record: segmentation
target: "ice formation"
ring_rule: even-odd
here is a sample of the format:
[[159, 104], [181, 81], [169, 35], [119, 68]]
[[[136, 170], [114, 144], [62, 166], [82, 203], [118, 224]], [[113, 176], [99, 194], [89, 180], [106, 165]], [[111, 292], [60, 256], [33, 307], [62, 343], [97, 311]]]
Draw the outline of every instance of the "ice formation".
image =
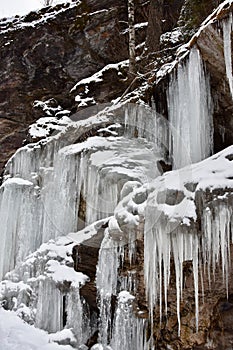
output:
[[170, 140], [169, 153], [173, 159], [173, 168], [177, 169], [189, 164], [197, 162], [210, 156], [212, 149], [212, 105], [209, 80], [205, 73], [200, 53], [197, 48], [192, 48], [186, 63], [180, 62], [178, 65], [177, 72], [173, 74], [169, 86], [167, 100], [168, 98], [168, 111], [170, 126]]
[[[47, 333], [39, 329], [30, 326], [24, 322], [18, 317], [14, 314], [8, 311], [6, 311], [0, 308], [0, 335], [1, 341], [0, 348], [1, 350], [12, 349], [19, 350], [23, 349], [46, 350], [71, 350], [74, 348], [68, 345], [64, 346], [63, 345], [59, 345], [53, 341]], [[65, 339], [67, 335], [63, 338]]]
[[[164, 174], [162, 181], [158, 178], [149, 190], [150, 194], [147, 203], [145, 213], [144, 251], [145, 271], [145, 280], [152, 323], [154, 306], [159, 307], [161, 318], [162, 314], [162, 302], [164, 298], [165, 314], [167, 309], [167, 295], [170, 276], [171, 259], [173, 259], [175, 266], [177, 301], [177, 318], [180, 326], [180, 302], [182, 298], [183, 280], [183, 262], [192, 260], [194, 282], [196, 313], [196, 326], [198, 330], [198, 314], [199, 302], [198, 297], [200, 285], [199, 272], [204, 267], [202, 274], [206, 273], [210, 282], [213, 277], [217, 266], [221, 264], [223, 277], [228, 289], [228, 275], [230, 259], [230, 244], [232, 240], [231, 234], [233, 218], [230, 198], [231, 192], [226, 190], [232, 188], [232, 166], [229, 155], [232, 151], [232, 147], [229, 148], [199, 163], [172, 173]], [[214, 202], [212, 206], [205, 205], [204, 192], [209, 189]], [[198, 214], [198, 195], [203, 201], [202, 212]], [[196, 226], [197, 214], [202, 218], [202, 225], [201, 230]], [[220, 188], [225, 188], [225, 197], [217, 194]], [[190, 186], [193, 182], [194, 186]]]
[[7, 309], [12, 310], [24, 320], [31, 324], [50, 333], [56, 333], [62, 331], [64, 327], [67, 329], [72, 329], [72, 336], [76, 347], [86, 342], [93, 330], [94, 324], [91, 325], [89, 320], [84, 315], [89, 313], [80, 297], [79, 290], [82, 285], [88, 280], [88, 277], [78, 272], [74, 271], [71, 257], [72, 249], [74, 245], [68, 238], [64, 237], [54, 241], [44, 244], [36, 251], [30, 255], [13, 270], [6, 275], [6, 279], [0, 283], [0, 301]]
[[96, 281], [96, 285], [98, 294], [100, 314], [99, 318], [100, 322], [99, 329], [99, 342], [104, 348], [108, 346], [111, 338], [112, 328], [111, 319], [112, 321], [112, 297], [117, 294], [118, 270], [120, 266], [124, 253], [124, 247], [120, 245], [112, 239], [107, 231], [106, 233], [100, 249], [97, 270]]
[[229, 17], [223, 21], [223, 32], [224, 52], [226, 70], [226, 73], [229, 84], [230, 91], [233, 99], [233, 84], [232, 65], [232, 46], [231, 37], [233, 28], [233, 24], [232, 13], [230, 13]]
[[145, 328], [145, 320], [141, 318], [142, 319], [134, 317], [132, 301], [134, 298], [130, 293], [126, 291], [121, 291], [118, 296], [118, 304], [117, 309], [115, 313], [115, 317], [113, 327], [113, 331], [111, 343], [111, 348], [114, 350], [120, 349], [135, 350], [133, 349], [142, 350], [146, 350], [147, 346]]
[[[145, 331], [146, 319], [135, 317], [133, 310], [133, 301], [135, 298], [129, 291], [134, 289], [132, 284], [133, 278], [130, 270], [128, 276], [121, 278], [119, 275], [119, 269], [123, 264], [125, 256], [125, 249], [127, 246], [124, 241], [114, 240], [106, 229], [104, 240], [101, 245], [97, 269], [96, 284], [98, 294], [100, 314], [99, 317], [99, 344], [105, 349], [119, 350], [120, 348], [130, 350], [147, 350], [147, 345]], [[117, 296], [117, 307], [114, 313], [114, 319], [112, 323], [113, 307], [113, 298]]]
[[[172, 261], [174, 266], [177, 306], [178, 332], [181, 326], [180, 306], [185, 285], [182, 263], [189, 261], [192, 266], [196, 311], [195, 317], [197, 330], [199, 315], [199, 296], [202, 285], [201, 277], [206, 276], [210, 282], [214, 277], [217, 266], [221, 266], [222, 274], [227, 292], [230, 261], [230, 245], [232, 241], [232, 157], [233, 151], [231, 147], [199, 163], [212, 153], [212, 105], [208, 75], [205, 71], [198, 48], [193, 47], [184, 64], [180, 62], [170, 81], [168, 94], [169, 122], [148, 107], [132, 104], [105, 109], [98, 116], [76, 122], [62, 120], [54, 135], [37, 143], [25, 146], [16, 152], [7, 165], [3, 184], [0, 189], [0, 233], [2, 242], [0, 249], [0, 279], [0, 301], [5, 308], [13, 311], [25, 321], [49, 332], [51, 341], [68, 340], [75, 348], [86, 349], [87, 342], [98, 329], [98, 343], [91, 348], [97, 350], [147, 350], [153, 348], [153, 343], [148, 343], [146, 337], [147, 321], [139, 316], [134, 307], [138, 287], [137, 272], [134, 263], [137, 234], [144, 240], [144, 274], [151, 328], [154, 321], [154, 313], [158, 312], [162, 323], [162, 315], [167, 313]], [[94, 237], [104, 225], [106, 229], [99, 251], [96, 279], [99, 313], [93, 315], [80, 293], [80, 288], [89, 280], [87, 276], [75, 271], [71, 257], [73, 247]], [[232, 19], [231, 15], [223, 24], [224, 51], [226, 71], [231, 93], [233, 94], [232, 79], [231, 37]], [[31, 129], [31, 136], [47, 136], [50, 132], [50, 124], [55, 119], [41, 119]], [[172, 159], [175, 170], [160, 176], [159, 160], [168, 161]], [[102, 78], [103, 70], [93, 77], [98, 83]], [[126, 259], [130, 269], [120, 273]], [[210, 202], [205, 201], [205, 191], [209, 193]], [[88, 79], [81, 82], [84, 86], [94, 80]], [[40, 347], [47, 350], [47, 339]], [[46, 124], [48, 128], [44, 134], [41, 129]], [[0, 323], [0, 335], [4, 328]], [[54, 349], [61, 348], [55, 344]]]
[[[196, 311], [196, 329], [198, 329], [199, 309], [199, 294], [203, 291], [202, 280], [204, 275], [210, 283], [214, 280], [215, 270], [221, 265], [223, 278], [226, 288], [226, 295], [228, 287], [228, 274], [230, 263], [230, 248], [233, 217], [231, 191], [233, 183], [232, 176], [232, 159], [233, 147], [231, 146], [226, 149], [201, 162], [186, 167], [182, 169], [166, 173], [162, 176], [157, 178], [148, 185], [139, 186], [131, 184], [131, 191], [127, 192], [123, 187], [125, 195], [115, 210], [115, 216], [121, 230], [128, 234], [133, 227], [137, 227], [141, 216], [145, 216], [144, 243], [144, 270], [151, 325], [153, 325], [155, 308], [160, 315], [160, 320], [167, 309], [168, 291], [170, 287], [171, 261], [174, 261], [176, 281], [177, 303], [177, 317], [180, 328], [180, 303], [182, 299], [182, 291], [184, 287], [183, 265], [184, 261], [190, 261], [192, 265], [194, 284]], [[126, 290], [133, 292], [132, 279]], [[196, 224], [199, 219], [202, 223], [201, 228]], [[209, 193], [207, 201], [204, 193]], [[224, 196], [220, 195], [224, 190]], [[120, 283], [124, 284], [124, 278]]]
[[[44, 141], [24, 147], [18, 151], [8, 163], [6, 170], [8, 177], [1, 188], [1, 208], [2, 222], [6, 223], [0, 228], [3, 241], [2, 248], [9, 251], [8, 259], [0, 260], [0, 276], [14, 268], [15, 264], [25, 258], [27, 254], [36, 250], [42, 243], [59, 236], [67, 234], [103, 218], [113, 214], [115, 207], [119, 201], [120, 191], [126, 181], [135, 180], [141, 183], [149, 182], [160, 173], [154, 160], [162, 158], [162, 151], [155, 152], [155, 144], [142, 138], [130, 139], [132, 135], [119, 124], [111, 124], [106, 128], [99, 126], [99, 134], [116, 135], [114, 136], [94, 136], [81, 143], [74, 144], [78, 133], [75, 129], [75, 124], [68, 126], [66, 132], [70, 137], [64, 137], [63, 133]], [[129, 122], [122, 120], [129, 127], [140, 132], [146, 133], [146, 124], [142, 125], [143, 116], [139, 109], [128, 115], [134, 115], [134, 119]], [[80, 217], [80, 209], [82, 205], [86, 208], [85, 217]], [[13, 212], [16, 220], [11, 220], [12, 224], [7, 224], [11, 217]], [[26, 244], [20, 244], [27, 237]], [[13, 246], [8, 239], [11, 235]], [[124, 136], [117, 136], [119, 131]], [[82, 122], [78, 126], [82, 128]], [[18, 219], [18, 225], [14, 226]]]

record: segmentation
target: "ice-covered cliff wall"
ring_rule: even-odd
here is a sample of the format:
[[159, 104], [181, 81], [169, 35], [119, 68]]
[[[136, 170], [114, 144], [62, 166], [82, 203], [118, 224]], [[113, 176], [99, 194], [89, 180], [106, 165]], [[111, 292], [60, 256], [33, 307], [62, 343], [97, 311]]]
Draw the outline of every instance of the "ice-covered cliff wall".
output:
[[[16, 313], [26, 321], [51, 333], [50, 339], [62, 344], [66, 343], [78, 349], [147, 350], [159, 346], [162, 350], [170, 346], [178, 349], [205, 346], [212, 342], [214, 348], [218, 348], [218, 341], [211, 328], [216, 305], [220, 308], [218, 312], [231, 310], [231, 299], [219, 305], [221, 298], [233, 295], [233, 281], [229, 272], [231, 267], [232, 219], [232, 146], [205, 160], [212, 151], [212, 111], [216, 109], [210, 64], [203, 54], [200, 38], [213, 29], [213, 23], [223, 24], [223, 32], [217, 33], [221, 37], [223, 81], [227, 82], [226, 94], [231, 93], [231, 38], [229, 34], [231, 27], [231, 2], [226, 1], [208, 20], [184, 50], [169, 70], [170, 84], [164, 100], [168, 100], [168, 120], [141, 102], [137, 104], [123, 104], [123, 99], [87, 120], [72, 121], [72, 116], [67, 125], [55, 129], [57, 133], [37, 143], [28, 145], [17, 151], [7, 164], [3, 183], [0, 189], [1, 245], [1, 269], [0, 298], [3, 306]], [[172, 160], [175, 170], [162, 174]], [[209, 301], [208, 316], [202, 313]], [[219, 292], [215, 296], [214, 281], [219, 287]], [[101, 70], [97, 75], [102, 78], [104, 74]]]

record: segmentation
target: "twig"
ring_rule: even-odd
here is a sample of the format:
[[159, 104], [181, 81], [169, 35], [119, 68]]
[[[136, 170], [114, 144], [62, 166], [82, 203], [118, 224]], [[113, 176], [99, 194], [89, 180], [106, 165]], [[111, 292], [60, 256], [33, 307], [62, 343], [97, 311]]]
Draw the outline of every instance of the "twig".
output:
[[21, 125], [25, 126], [25, 124], [24, 123], [13, 118], [6, 117], [2, 116], [0, 116], [0, 119], [5, 119], [15, 123], [21, 124]]

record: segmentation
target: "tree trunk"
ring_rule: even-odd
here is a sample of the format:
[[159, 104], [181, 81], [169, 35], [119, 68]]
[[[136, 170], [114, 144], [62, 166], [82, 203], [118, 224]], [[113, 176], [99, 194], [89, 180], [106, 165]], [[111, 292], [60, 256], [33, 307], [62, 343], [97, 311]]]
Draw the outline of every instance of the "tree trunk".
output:
[[176, 26], [180, 13], [181, 8], [185, 0], [150, 0], [148, 26], [146, 44], [147, 49], [151, 52], [155, 52], [160, 50], [160, 38], [161, 34], [166, 33], [164, 32], [170, 31]]
[[135, 17], [134, 10], [134, 0], [128, 0], [128, 13], [129, 33], [129, 77], [133, 78], [135, 76], [136, 70], [136, 66], [135, 47], [135, 36], [134, 17]]

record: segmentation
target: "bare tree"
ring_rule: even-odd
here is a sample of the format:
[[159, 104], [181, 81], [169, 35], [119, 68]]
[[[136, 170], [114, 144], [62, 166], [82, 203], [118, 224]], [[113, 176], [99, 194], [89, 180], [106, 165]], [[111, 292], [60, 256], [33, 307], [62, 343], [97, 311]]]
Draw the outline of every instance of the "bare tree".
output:
[[45, 6], [49, 6], [53, 4], [53, 0], [41, 0], [42, 5]]
[[136, 66], [135, 43], [135, 28], [134, 23], [135, 25], [135, 18], [134, 20], [135, 15], [134, 0], [128, 0], [128, 15], [129, 35], [129, 76], [134, 77], [136, 70]]

